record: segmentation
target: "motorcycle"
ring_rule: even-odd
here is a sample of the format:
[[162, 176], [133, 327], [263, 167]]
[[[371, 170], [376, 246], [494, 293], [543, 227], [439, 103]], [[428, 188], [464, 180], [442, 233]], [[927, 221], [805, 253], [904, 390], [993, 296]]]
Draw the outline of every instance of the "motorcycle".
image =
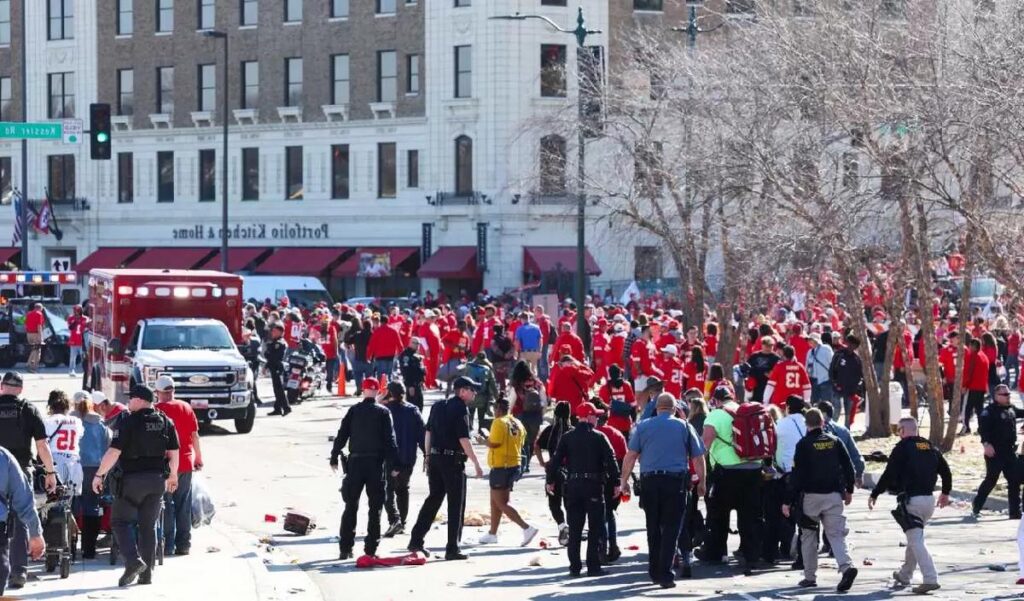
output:
[[313, 398], [324, 384], [326, 372], [326, 358], [319, 346], [306, 339], [301, 341], [300, 347], [291, 353], [288, 359], [288, 377], [286, 388], [289, 404], [299, 404], [305, 400]]

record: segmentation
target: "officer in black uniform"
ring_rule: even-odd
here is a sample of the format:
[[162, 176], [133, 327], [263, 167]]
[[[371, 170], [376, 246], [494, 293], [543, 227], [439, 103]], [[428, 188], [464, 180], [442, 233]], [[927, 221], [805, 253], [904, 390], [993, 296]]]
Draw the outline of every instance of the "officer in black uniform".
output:
[[[599, 415], [604, 414], [591, 403], [581, 403], [574, 412], [579, 421], [575, 428], [562, 436], [556, 450], [547, 465], [547, 491], [553, 493], [559, 469], [565, 464], [566, 470], [564, 491], [569, 531], [568, 552], [571, 576], [578, 577], [582, 570], [580, 551], [584, 522], [588, 527], [587, 563], [587, 576], [602, 576], [606, 572], [601, 569], [599, 553], [601, 542], [605, 537], [605, 483], [618, 481], [619, 469], [611, 446], [604, 434], [594, 429]], [[620, 487], [615, 486], [612, 494], [617, 497]]]
[[978, 516], [1001, 473], [1006, 477], [1010, 519], [1021, 519], [1021, 485], [1015, 452], [1017, 430], [1016, 421], [1024, 417], [1024, 411], [1011, 405], [1009, 387], [1001, 384], [995, 388], [995, 400], [983, 409], [979, 417], [978, 432], [984, 447], [986, 474], [978, 489], [972, 504], [974, 517]]
[[342, 451], [348, 444], [349, 450], [346, 473], [342, 483], [342, 496], [345, 506], [340, 525], [339, 538], [340, 561], [352, 558], [359, 501], [365, 487], [369, 508], [367, 535], [364, 541], [364, 553], [375, 557], [380, 538], [380, 520], [385, 498], [385, 463], [392, 464], [396, 459], [397, 447], [391, 414], [389, 410], [376, 402], [380, 387], [374, 379], [368, 378], [363, 381], [364, 399], [346, 412], [334, 442], [330, 458], [330, 467], [336, 471]]
[[[179, 443], [173, 423], [167, 416], [153, 408], [154, 394], [147, 386], [136, 385], [129, 392], [129, 414], [120, 423], [119, 429], [114, 431], [110, 447], [102, 459], [92, 483], [93, 490], [99, 495], [102, 491], [105, 477], [118, 461], [123, 475], [119, 483], [114, 484], [115, 499], [112, 510], [112, 527], [121, 553], [125, 560], [125, 570], [118, 583], [119, 587], [125, 587], [135, 582], [138, 576], [140, 584], [151, 584], [156, 546], [156, 526], [164, 493], [173, 493], [178, 485]], [[138, 546], [133, 528], [137, 524]]]
[[406, 400], [417, 407], [421, 412], [423, 409], [423, 385], [426, 373], [423, 364], [423, 357], [419, 353], [419, 339], [413, 337], [407, 347], [398, 357], [400, 371], [405, 388]]
[[274, 409], [267, 415], [276, 415], [287, 416], [291, 411], [285, 388], [285, 365], [284, 361], [287, 350], [287, 345], [283, 340], [284, 326], [280, 323], [275, 323], [271, 329], [271, 338], [266, 344], [265, 353], [266, 365], [271, 378], [275, 398]]
[[[31, 472], [32, 448], [34, 444], [45, 471], [45, 487], [49, 492], [56, 489], [56, 477], [43, 421], [36, 407], [20, 398], [23, 382], [19, 373], [7, 372], [0, 381], [0, 445], [12, 453], [26, 476], [28, 482], [32, 482]], [[9, 578], [9, 589], [21, 589], [27, 581], [28, 527], [12, 513], [13, 518], [8, 525], [6, 536], [9, 540], [11, 570]]]
[[424, 467], [428, 476], [429, 493], [422, 506], [412, 532], [408, 549], [412, 552], [424, 552], [424, 537], [432, 525], [442, 502], [447, 496], [448, 518], [448, 536], [445, 560], [463, 560], [468, 557], [460, 551], [459, 544], [461, 538], [465, 505], [466, 489], [465, 463], [468, 458], [474, 465], [477, 478], [483, 478], [483, 471], [469, 439], [470, 414], [467, 406], [473, 402], [480, 387], [480, 383], [461, 375], [452, 383], [456, 395], [433, 405], [426, 426]]

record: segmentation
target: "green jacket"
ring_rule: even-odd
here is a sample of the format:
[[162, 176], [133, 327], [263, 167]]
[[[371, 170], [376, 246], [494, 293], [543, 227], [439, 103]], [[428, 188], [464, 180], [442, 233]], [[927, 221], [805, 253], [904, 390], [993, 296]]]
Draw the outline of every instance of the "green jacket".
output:
[[485, 406], [498, 397], [499, 392], [494, 373], [493, 365], [487, 360], [474, 359], [463, 366], [463, 375], [464, 375], [480, 383], [481, 387], [477, 394], [474, 402], [474, 406]]

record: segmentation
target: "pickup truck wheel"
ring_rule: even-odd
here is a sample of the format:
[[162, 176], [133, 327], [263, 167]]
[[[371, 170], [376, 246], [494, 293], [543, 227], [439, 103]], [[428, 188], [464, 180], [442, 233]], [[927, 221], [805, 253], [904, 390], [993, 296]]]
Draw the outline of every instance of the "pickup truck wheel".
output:
[[55, 347], [48, 345], [44, 345], [41, 352], [41, 360], [44, 365], [49, 368], [54, 368], [61, 364], [60, 354]]
[[14, 355], [13, 350], [10, 346], [6, 346], [0, 349], [0, 367], [7, 369], [14, 367], [16, 363], [16, 359]]
[[248, 404], [244, 418], [234, 419], [236, 432], [240, 434], [247, 434], [251, 432], [254, 426], [256, 414], [256, 406], [254, 402]]

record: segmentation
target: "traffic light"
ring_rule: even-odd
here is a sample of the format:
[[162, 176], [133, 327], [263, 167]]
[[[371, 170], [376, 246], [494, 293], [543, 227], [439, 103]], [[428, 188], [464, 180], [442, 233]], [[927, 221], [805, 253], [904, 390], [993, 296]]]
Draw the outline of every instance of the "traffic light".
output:
[[90, 155], [92, 160], [111, 160], [111, 110], [109, 104], [101, 103], [90, 104]]

